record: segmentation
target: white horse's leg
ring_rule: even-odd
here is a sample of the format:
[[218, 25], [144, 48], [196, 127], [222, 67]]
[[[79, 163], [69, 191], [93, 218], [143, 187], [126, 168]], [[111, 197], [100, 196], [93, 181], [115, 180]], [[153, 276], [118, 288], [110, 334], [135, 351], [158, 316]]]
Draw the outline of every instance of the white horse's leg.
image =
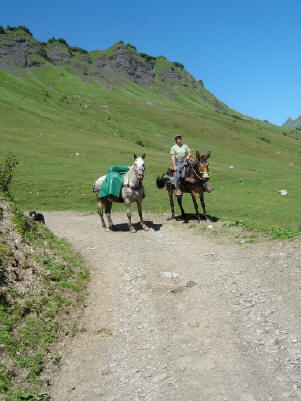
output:
[[106, 228], [106, 224], [103, 216], [103, 204], [101, 200], [102, 199], [97, 198], [97, 203], [98, 213], [100, 217], [102, 224], [103, 228]]
[[114, 227], [111, 216], [112, 204], [112, 203], [108, 201], [106, 205], [106, 214], [109, 226], [110, 231], [111, 230], [114, 230]]
[[123, 201], [125, 202], [126, 209], [127, 213], [127, 215], [129, 222], [129, 226], [130, 232], [135, 233], [136, 231], [136, 230], [132, 224], [131, 219], [131, 210], [130, 201], [128, 200]]
[[148, 231], [149, 229], [145, 224], [143, 220], [142, 211], [142, 199], [138, 199], [140, 200], [137, 200], [137, 204], [138, 212], [139, 215], [142, 228], [144, 231]]

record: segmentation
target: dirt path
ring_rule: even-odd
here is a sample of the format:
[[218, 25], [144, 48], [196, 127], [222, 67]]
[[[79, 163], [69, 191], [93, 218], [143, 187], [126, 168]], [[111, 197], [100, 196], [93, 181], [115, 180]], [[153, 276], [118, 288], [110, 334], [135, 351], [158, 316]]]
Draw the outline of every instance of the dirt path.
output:
[[[111, 233], [104, 232], [96, 215], [88, 215], [72, 212], [45, 213], [47, 225], [58, 235], [66, 238], [80, 251], [91, 266], [91, 282], [89, 286], [87, 305], [79, 325], [81, 331], [65, 349], [60, 370], [52, 386], [53, 401], [137, 401], [282, 401], [288, 399], [301, 400], [300, 360], [301, 356], [301, 280], [301, 241], [266, 242], [259, 244], [245, 244], [240, 246], [228, 240], [215, 240], [203, 234], [194, 235], [194, 230], [183, 228], [180, 222], [176, 228], [161, 216], [148, 216], [148, 220], [154, 220], [151, 231], [132, 234], [126, 231], [126, 225], [119, 225], [122, 231]], [[125, 222], [124, 214], [114, 215], [114, 222]]]

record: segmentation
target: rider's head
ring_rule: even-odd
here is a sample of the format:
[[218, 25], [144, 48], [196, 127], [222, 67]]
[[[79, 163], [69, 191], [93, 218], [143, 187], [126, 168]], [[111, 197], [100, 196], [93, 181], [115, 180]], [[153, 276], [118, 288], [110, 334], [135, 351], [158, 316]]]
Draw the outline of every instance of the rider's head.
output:
[[175, 136], [175, 141], [178, 145], [182, 145], [182, 136], [178, 134], [178, 135]]

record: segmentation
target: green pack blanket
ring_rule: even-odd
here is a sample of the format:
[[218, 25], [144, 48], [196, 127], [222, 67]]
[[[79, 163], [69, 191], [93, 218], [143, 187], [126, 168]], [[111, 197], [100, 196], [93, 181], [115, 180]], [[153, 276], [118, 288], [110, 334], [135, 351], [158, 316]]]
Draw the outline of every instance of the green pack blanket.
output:
[[171, 185], [173, 185], [175, 188], [176, 182], [176, 177], [174, 176], [164, 175], [164, 176], [163, 178], [169, 181]]
[[99, 191], [99, 198], [108, 197], [106, 196], [112, 195], [116, 197], [117, 198], [119, 198], [121, 189], [123, 184], [123, 180], [125, 173], [129, 171], [129, 167], [128, 166], [116, 165], [116, 166], [109, 167], [107, 171], [108, 173], [106, 177], [101, 185], [101, 187]]

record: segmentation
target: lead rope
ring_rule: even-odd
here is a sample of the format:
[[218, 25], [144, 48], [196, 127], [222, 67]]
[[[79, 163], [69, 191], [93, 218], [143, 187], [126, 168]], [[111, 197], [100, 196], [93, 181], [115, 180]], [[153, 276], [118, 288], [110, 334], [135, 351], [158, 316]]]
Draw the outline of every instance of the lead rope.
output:
[[140, 185], [137, 186], [139, 187], [133, 186], [131, 186], [130, 183], [130, 174], [132, 166], [129, 171], [128, 177], [128, 181], [126, 187], [130, 188], [131, 190], [135, 190], [140, 188]]
[[130, 168], [128, 176], [128, 180], [127, 187], [130, 188], [130, 174], [131, 168]]

